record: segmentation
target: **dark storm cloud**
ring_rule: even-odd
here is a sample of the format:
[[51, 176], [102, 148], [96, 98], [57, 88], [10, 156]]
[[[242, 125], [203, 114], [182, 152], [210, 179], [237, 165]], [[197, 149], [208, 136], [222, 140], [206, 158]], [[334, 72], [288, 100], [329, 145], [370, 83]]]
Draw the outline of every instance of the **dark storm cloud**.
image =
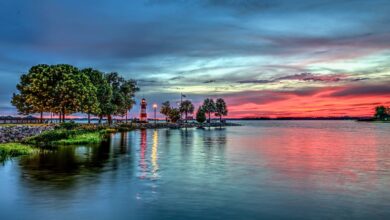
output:
[[[327, 82], [337, 82], [345, 79], [349, 75], [339, 74], [324, 75], [309, 73], [299, 73], [301, 74], [296, 74], [284, 76], [269, 80], [247, 80], [237, 81], [240, 83], [246, 83], [261, 84], [265, 84], [279, 82], [285, 80], [307, 81], [322, 82], [326, 83]], [[348, 81], [359, 81], [366, 80], [363, 78], [357, 78], [353, 79], [348, 79]]]
[[340, 90], [334, 92], [329, 95], [331, 97], [352, 97], [373, 96], [390, 96], [390, 82], [386, 82], [388, 83], [381, 84], [363, 85], [347, 87]]

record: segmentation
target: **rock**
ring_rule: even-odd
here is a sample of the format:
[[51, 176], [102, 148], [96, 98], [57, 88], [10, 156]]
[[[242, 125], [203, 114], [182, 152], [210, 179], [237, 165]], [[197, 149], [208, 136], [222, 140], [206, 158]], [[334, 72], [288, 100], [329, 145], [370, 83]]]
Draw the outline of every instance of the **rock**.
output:
[[1, 126], [0, 124], [0, 143], [15, 142], [21, 141], [22, 139], [39, 134], [44, 131], [54, 129], [54, 125], [33, 126], [25, 125], [5, 126]]

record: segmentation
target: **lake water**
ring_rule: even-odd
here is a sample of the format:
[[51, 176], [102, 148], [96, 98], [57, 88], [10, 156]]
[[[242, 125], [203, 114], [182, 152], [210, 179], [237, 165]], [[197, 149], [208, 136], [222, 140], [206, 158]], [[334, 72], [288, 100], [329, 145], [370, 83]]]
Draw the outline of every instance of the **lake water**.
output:
[[113, 135], [110, 141], [99, 146], [85, 146], [63, 147], [56, 151], [18, 158], [0, 165], [0, 219], [57, 219], [166, 219], [170, 220], [183, 219], [263, 219], [267, 218], [284, 219], [390, 219], [390, 124], [372, 123], [361, 123], [350, 121], [241, 121], [245, 126], [222, 129], [145, 130]]

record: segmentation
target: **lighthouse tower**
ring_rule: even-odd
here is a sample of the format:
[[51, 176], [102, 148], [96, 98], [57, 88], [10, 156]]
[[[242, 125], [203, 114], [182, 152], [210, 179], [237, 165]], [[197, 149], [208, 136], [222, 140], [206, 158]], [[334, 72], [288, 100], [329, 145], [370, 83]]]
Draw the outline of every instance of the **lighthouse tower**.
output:
[[147, 117], [146, 108], [147, 104], [145, 99], [143, 98], [141, 101], [141, 106], [140, 121], [143, 122], [147, 122]]

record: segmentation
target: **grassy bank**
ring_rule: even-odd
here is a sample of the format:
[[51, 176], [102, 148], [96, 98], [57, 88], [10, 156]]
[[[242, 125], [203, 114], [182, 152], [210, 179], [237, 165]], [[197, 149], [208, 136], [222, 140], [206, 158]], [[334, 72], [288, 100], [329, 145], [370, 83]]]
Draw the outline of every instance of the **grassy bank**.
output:
[[66, 139], [56, 141], [51, 142], [56, 145], [70, 145], [83, 144], [87, 144], [100, 143], [103, 139], [103, 134], [100, 132], [88, 132], [90, 133], [78, 134], [73, 136]]
[[33, 153], [37, 151], [38, 150], [28, 145], [23, 144], [19, 143], [3, 143], [1, 144], [0, 145], [0, 161], [3, 161], [8, 158], [22, 155], [27, 155]]
[[85, 144], [94, 143], [100, 143], [103, 139], [106, 133], [104, 130], [98, 131], [100, 130], [93, 130], [75, 129], [71, 130], [61, 129], [57, 129], [55, 130], [47, 131], [35, 136], [27, 138], [21, 142], [27, 144], [38, 146], [57, 145]]

